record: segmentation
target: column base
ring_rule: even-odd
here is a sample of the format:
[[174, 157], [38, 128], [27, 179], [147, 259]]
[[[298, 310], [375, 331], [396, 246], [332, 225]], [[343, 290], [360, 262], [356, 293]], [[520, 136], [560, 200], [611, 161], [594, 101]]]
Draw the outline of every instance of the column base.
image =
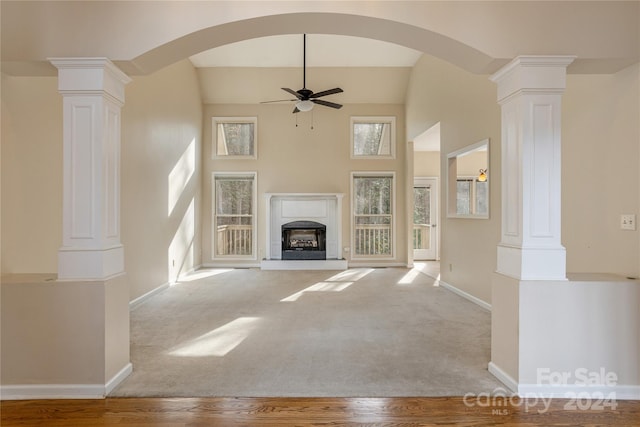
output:
[[499, 244], [497, 248], [497, 273], [517, 279], [522, 280], [567, 280], [566, 273], [566, 251], [564, 247], [548, 248], [524, 248]]
[[124, 249], [122, 245], [112, 246], [114, 247], [95, 249], [73, 248], [63, 247], [59, 249], [58, 258], [58, 281], [64, 281], [93, 280], [105, 280], [116, 276], [124, 272]]

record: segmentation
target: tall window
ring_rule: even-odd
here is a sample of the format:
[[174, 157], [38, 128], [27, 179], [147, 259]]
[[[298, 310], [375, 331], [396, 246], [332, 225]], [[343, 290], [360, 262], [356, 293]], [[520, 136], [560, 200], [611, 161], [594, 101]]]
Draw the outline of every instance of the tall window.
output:
[[394, 177], [392, 173], [354, 173], [352, 194], [353, 202], [353, 257], [393, 257], [393, 230], [394, 220], [393, 216], [394, 204]]
[[214, 157], [257, 158], [256, 152], [257, 118], [253, 117], [237, 118], [230, 118], [214, 117], [212, 121], [213, 145], [213, 149]]
[[391, 158], [395, 157], [395, 117], [351, 117], [351, 134], [352, 158]]
[[488, 215], [488, 181], [481, 182], [474, 178], [458, 178], [457, 182], [456, 213], [460, 215]]
[[431, 187], [414, 187], [413, 191], [414, 201], [413, 224], [413, 249], [428, 249], [430, 245], [431, 219]]
[[214, 214], [213, 241], [215, 257], [242, 257], [255, 258], [255, 207], [256, 203], [255, 194], [255, 173], [245, 173], [243, 174], [214, 174]]

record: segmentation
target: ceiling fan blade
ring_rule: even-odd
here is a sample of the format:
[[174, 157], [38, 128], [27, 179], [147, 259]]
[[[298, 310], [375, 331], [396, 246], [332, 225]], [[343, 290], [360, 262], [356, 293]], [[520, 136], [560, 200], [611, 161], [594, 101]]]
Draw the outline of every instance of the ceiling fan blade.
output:
[[343, 106], [340, 104], [335, 103], [322, 100], [314, 99], [311, 100], [311, 101], [316, 104], [322, 105], [328, 107], [339, 109]]
[[335, 88], [331, 89], [312, 94], [309, 98], [317, 98], [329, 95], [343, 92], [344, 91], [340, 88]]
[[298, 99], [284, 99], [280, 100], [264, 101], [260, 102], [261, 104], [272, 103], [283, 102], [287, 102], [298, 101]]
[[302, 99], [302, 96], [297, 92], [289, 88], [280, 88], [283, 90], [295, 96], [296, 98], [301, 99]]

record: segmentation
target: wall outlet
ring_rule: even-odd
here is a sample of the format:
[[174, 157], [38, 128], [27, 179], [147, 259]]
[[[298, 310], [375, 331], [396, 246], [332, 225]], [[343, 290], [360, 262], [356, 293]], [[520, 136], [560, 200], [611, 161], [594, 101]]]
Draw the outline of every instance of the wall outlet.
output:
[[349, 253], [350, 251], [350, 247], [344, 247], [343, 249], [345, 253]]
[[634, 214], [622, 214], [621, 217], [620, 227], [624, 230], [636, 230], [636, 215]]

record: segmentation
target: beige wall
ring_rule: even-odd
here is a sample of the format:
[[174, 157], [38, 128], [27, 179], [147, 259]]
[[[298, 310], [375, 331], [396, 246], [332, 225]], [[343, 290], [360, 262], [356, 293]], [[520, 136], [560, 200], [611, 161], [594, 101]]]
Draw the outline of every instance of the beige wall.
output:
[[190, 62], [186, 60], [145, 77], [136, 77], [126, 88], [126, 101], [122, 111], [122, 242], [125, 248], [125, 266], [130, 286], [130, 295], [132, 300], [176, 278], [178, 274], [188, 271], [200, 264], [199, 217], [200, 212], [202, 107], [196, 73]]
[[[37, 396], [46, 396], [50, 393], [64, 396], [73, 393], [78, 394], [77, 385], [89, 385], [93, 387], [78, 393], [85, 396], [103, 395], [106, 384], [129, 365], [129, 323], [127, 276], [121, 275], [106, 281], [80, 282], [56, 282], [54, 274], [21, 274], [4, 276], [1, 288], [1, 324], [2, 350], [0, 382], [8, 395], [27, 395], [35, 392]], [[12, 389], [10, 385], [31, 386], [30, 390]], [[38, 385], [47, 385], [56, 391], [52, 391]]]
[[640, 177], [639, 173], [640, 145], [639, 68], [637, 64], [615, 74], [609, 75], [568, 75], [567, 88], [563, 98], [562, 163], [562, 241], [567, 250], [567, 269], [571, 272], [605, 272], [636, 277], [640, 276], [640, 231], [620, 230], [620, 214], [640, 214]]
[[457, 158], [457, 175], [467, 177], [478, 177], [480, 169], [486, 169], [488, 161], [488, 155], [486, 151], [480, 151], [478, 152], [474, 152]]
[[[13, 281], [5, 276], [2, 286], [2, 384], [54, 384], [62, 382], [69, 384], [105, 384], [104, 354], [104, 313], [105, 307], [103, 282], [84, 283], [80, 282]], [[62, 339], [65, 345], [59, 344]]]
[[[620, 230], [620, 213], [638, 214], [640, 206], [639, 145], [638, 64], [612, 75], [569, 75], [563, 100], [562, 153], [562, 241], [567, 250], [567, 271], [572, 272], [605, 272], [637, 277], [640, 273], [640, 232]], [[407, 103], [407, 126], [409, 138], [419, 134], [438, 121], [442, 122], [442, 155], [486, 137], [491, 138], [490, 149], [491, 203], [490, 220], [444, 219], [442, 226], [442, 243], [441, 266], [443, 280], [485, 301], [490, 301], [490, 274], [495, 268], [495, 249], [500, 233], [500, 122], [495, 89], [485, 76], [471, 75], [439, 60], [425, 56], [416, 65], [409, 84]]]
[[57, 90], [57, 77], [9, 77], [3, 74], [1, 82], [2, 103], [1, 118], [1, 166], [2, 224], [1, 253], [2, 273], [57, 273], [57, 255], [62, 239], [62, 99]]
[[[55, 278], [62, 223], [61, 213], [62, 191], [62, 105], [55, 78], [2, 78], [2, 274], [2, 376], [0, 380], [8, 395], [21, 395], [24, 385], [39, 395], [76, 393], [100, 397], [112, 380], [121, 378], [129, 367], [129, 301], [166, 283], [182, 271], [191, 269], [200, 262], [199, 215], [202, 109], [195, 70], [187, 60], [146, 77], [137, 78], [126, 88], [127, 105], [122, 112], [121, 197], [121, 238], [125, 248], [125, 268], [127, 273], [106, 281], [85, 282], [56, 282]], [[51, 275], [6, 275], [10, 273], [37, 273], [51, 271]], [[40, 389], [39, 384], [47, 384], [54, 388]]]
[[[189, 61], [183, 61], [148, 76], [135, 78], [126, 88], [126, 100], [122, 112], [121, 181], [121, 239], [125, 249], [125, 267], [133, 299], [173, 279], [181, 272], [187, 271], [200, 264], [200, 243], [197, 231], [200, 209], [200, 160], [202, 107], [196, 73]], [[57, 90], [57, 77], [9, 77], [2, 75], [2, 273], [56, 273], [58, 250], [61, 244], [62, 216], [62, 99]]]
[[413, 156], [414, 174], [417, 177], [440, 177], [440, 152], [435, 152], [415, 151]]
[[[204, 136], [203, 155], [204, 169], [202, 234], [203, 238], [203, 264], [215, 265], [211, 256], [211, 177], [213, 171], [257, 171], [258, 188], [258, 259], [264, 257], [265, 239], [265, 207], [263, 194], [268, 193], [344, 193], [342, 247], [350, 246], [350, 172], [355, 171], [396, 171], [396, 256], [394, 260], [384, 262], [407, 264], [407, 243], [405, 196], [406, 189], [405, 164], [406, 148], [403, 123], [404, 117], [402, 105], [366, 104], [345, 105], [341, 110], [335, 110], [316, 106], [312, 113], [297, 114], [298, 126], [290, 104], [250, 105], [231, 104], [221, 105], [204, 106]], [[211, 159], [211, 117], [258, 116], [258, 160]], [[396, 158], [389, 160], [351, 160], [350, 155], [350, 116], [396, 116]], [[218, 264], [229, 264], [221, 260]], [[313, 130], [310, 124], [313, 117]]]
[[[490, 138], [490, 161], [489, 170], [491, 170], [490, 219], [449, 219], [442, 212], [441, 229], [441, 277], [443, 281], [487, 302], [491, 302], [491, 274], [496, 268], [496, 246], [499, 240], [500, 226], [500, 188], [499, 183], [500, 147], [500, 111], [496, 101], [496, 89], [486, 76], [471, 74], [438, 59], [424, 55], [417, 63], [411, 76], [407, 92], [406, 109], [408, 138], [412, 139], [436, 123], [441, 122], [441, 170], [444, 171], [446, 155], [485, 138]], [[446, 191], [441, 191], [440, 207], [446, 206]], [[441, 185], [446, 185], [445, 179]]]

